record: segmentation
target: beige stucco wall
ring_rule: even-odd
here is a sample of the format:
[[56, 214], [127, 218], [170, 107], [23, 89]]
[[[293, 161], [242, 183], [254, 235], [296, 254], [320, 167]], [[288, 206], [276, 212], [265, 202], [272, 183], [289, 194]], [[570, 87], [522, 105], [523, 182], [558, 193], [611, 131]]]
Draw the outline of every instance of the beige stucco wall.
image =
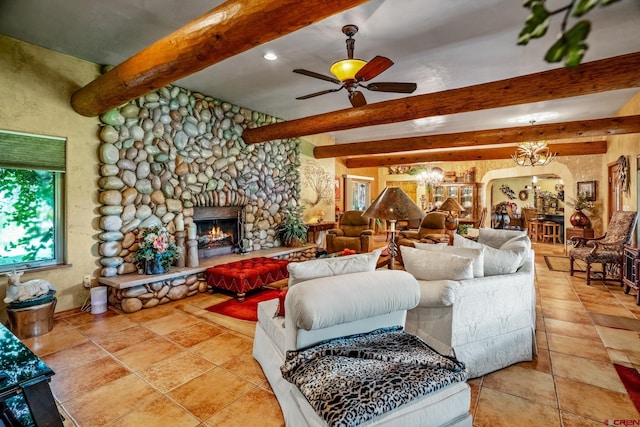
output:
[[[90, 274], [96, 276], [99, 270], [96, 253], [97, 249], [95, 236], [97, 232], [97, 191], [98, 168], [96, 160], [99, 141], [97, 137], [98, 119], [81, 116], [72, 109], [69, 102], [72, 93], [100, 75], [97, 65], [0, 35], [0, 117], [0, 129], [63, 137], [67, 139], [67, 172], [65, 177], [66, 209], [66, 267], [24, 274], [22, 281], [40, 278], [48, 280], [56, 286], [58, 302], [56, 312], [81, 306], [88, 293], [82, 286], [83, 275]], [[6, 290], [6, 277], [0, 277], [0, 299], [4, 298]], [[0, 301], [0, 320], [4, 322], [6, 318], [5, 304]]]

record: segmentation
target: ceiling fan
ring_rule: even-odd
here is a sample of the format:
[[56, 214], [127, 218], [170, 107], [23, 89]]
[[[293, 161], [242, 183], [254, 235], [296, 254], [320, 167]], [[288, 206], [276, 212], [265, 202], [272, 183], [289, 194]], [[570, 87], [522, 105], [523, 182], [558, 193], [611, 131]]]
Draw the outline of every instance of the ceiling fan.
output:
[[349, 99], [353, 107], [359, 107], [367, 104], [366, 97], [357, 89], [361, 87], [372, 91], [406, 93], [413, 93], [417, 87], [416, 83], [385, 82], [361, 84], [374, 78], [393, 65], [392, 60], [378, 55], [368, 62], [353, 58], [355, 41], [353, 37], [358, 31], [358, 27], [354, 25], [346, 25], [341, 29], [346, 36], [347, 58], [336, 62], [330, 67], [330, 71], [335, 77], [328, 76], [304, 69], [294, 69], [293, 72], [331, 82], [340, 85], [340, 87], [317, 92], [295, 98], [300, 100], [338, 91], [344, 88], [348, 91]]

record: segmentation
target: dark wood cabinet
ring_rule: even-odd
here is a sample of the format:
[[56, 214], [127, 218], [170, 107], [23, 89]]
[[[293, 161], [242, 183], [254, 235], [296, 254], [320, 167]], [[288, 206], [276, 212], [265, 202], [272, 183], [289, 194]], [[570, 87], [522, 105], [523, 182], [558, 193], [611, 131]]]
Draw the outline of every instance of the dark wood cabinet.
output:
[[622, 272], [623, 284], [625, 288], [625, 293], [629, 293], [631, 288], [637, 292], [636, 300], [636, 304], [640, 306], [640, 292], [638, 292], [640, 285], [640, 249], [626, 244], [623, 253], [623, 263]]

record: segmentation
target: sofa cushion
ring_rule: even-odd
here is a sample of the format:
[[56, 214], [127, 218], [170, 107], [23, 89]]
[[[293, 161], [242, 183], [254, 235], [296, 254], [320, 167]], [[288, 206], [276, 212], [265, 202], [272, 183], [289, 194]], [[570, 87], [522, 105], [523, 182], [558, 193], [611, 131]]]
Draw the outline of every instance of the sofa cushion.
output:
[[527, 236], [527, 230], [508, 230], [500, 229], [480, 228], [477, 242], [490, 246], [497, 249], [501, 247], [505, 243], [513, 238], [518, 237]]
[[448, 253], [427, 251], [406, 246], [401, 246], [402, 257], [406, 271], [411, 274], [419, 280], [456, 280], [469, 279], [473, 278], [473, 259]]
[[377, 262], [382, 250], [378, 249], [373, 252], [339, 257], [322, 258], [303, 262], [293, 262], [288, 264], [289, 280], [289, 287], [297, 283], [318, 278], [353, 273], [369, 271], [375, 271]]
[[467, 239], [457, 234], [454, 234], [454, 247], [484, 249], [484, 276], [490, 276], [515, 273], [523, 263], [526, 252], [525, 250], [497, 249], [487, 245]]
[[414, 244], [415, 248], [435, 252], [450, 253], [472, 259], [473, 261], [473, 277], [484, 277], [484, 248], [466, 248], [450, 246], [443, 244], [431, 244], [415, 242]]

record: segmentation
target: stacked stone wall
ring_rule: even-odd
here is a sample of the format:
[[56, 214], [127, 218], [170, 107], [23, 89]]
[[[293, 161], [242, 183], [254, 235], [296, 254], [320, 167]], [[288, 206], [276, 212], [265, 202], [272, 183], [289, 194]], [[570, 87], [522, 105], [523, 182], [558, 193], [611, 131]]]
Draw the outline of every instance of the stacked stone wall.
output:
[[276, 236], [276, 226], [282, 221], [281, 212], [286, 207], [296, 206], [300, 191], [299, 176], [299, 143], [298, 139], [273, 141], [255, 145], [246, 145], [242, 139], [242, 130], [277, 122], [276, 118], [175, 86], [167, 86], [103, 114], [100, 118], [103, 125], [99, 131], [101, 142], [99, 153], [101, 177], [99, 181], [100, 220], [99, 253], [102, 266], [101, 275], [107, 277], [136, 272], [138, 267], [132, 262], [137, 246], [137, 236], [140, 229], [156, 225], [165, 226], [173, 235], [177, 224], [192, 224], [193, 206], [243, 206], [245, 236], [254, 250], [279, 246]]

